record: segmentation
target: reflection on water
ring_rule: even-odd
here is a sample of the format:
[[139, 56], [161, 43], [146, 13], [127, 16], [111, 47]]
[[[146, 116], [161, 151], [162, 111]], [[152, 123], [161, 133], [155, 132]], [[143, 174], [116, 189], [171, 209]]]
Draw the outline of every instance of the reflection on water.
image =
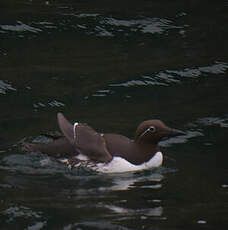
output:
[[111, 222], [105, 221], [84, 221], [86, 222], [77, 223], [68, 225], [63, 228], [64, 230], [81, 229], [94, 229], [111, 230], [119, 229], [124, 230], [131, 230], [128, 228], [126, 228], [120, 225], [116, 224], [112, 224]]
[[121, 177], [112, 175], [114, 176], [112, 177], [113, 181], [113, 185], [108, 187], [100, 187], [99, 190], [106, 191], [108, 190], [117, 191], [127, 190], [138, 187], [143, 188], [147, 188], [158, 189], [162, 187], [161, 182], [163, 178], [162, 174], [159, 174], [154, 172], [154, 173], [149, 176], [144, 176], [134, 177], [134, 174], [130, 174], [127, 176], [122, 175]]
[[[43, 159], [41, 155], [29, 154], [26, 160], [23, 154], [21, 157], [15, 155], [3, 157], [4, 164], [9, 166], [1, 167], [2, 170], [11, 171], [11, 175], [6, 176], [1, 183], [2, 192], [1, 190], [2, 199], [6, 199], [10, 201], [10, 206], [4, 203], [1, 213], [5, 224], [10, 223], [12, 227], [19, 221], [23, 221], [26, 229], [41, 229], [49, 224], [49, 218], [45, 210], [46, 202], [49, 202], [49, 209], [58, 210], [64, 208], [66, 212], [73, 212], [71, 220], [72, 224], [62, 222], [64, 229], [73, 229], [80, 226], [88, 225], [92, 227], [92, 223], [96, 215], [101, 216], [103, 220], [100, 224], [106, 226], [105, 230], [110, 228], [106, 225], [109, 223], [111, 229], [118, 226], [117, 222], [122, 221], [130, 221], [136, 218], [143, 221], [151, 219], [164, 219], [163, 213], [162, 200], [160, 196], [157, 192], [161, 190], [164, 177], [170, 170], [163, 168], [148, 172], [102, 175], [89, 173], [85, 171], [71, 170], [59, 166], [46, 157]], [[79, 212], [86, 215], [91, 214], [89, 223], [82, 221], [86, 218], [80, 217], [77, 222], [73, 216]], [[96, 220], [96, 229], [103, 229]], [[139, 190], [144, 191], [142, 195], [137, 194]], [[39, 194], [32, 191], [41, 189]], [[49, 186], [51, 179], [53, 185]], [[16, 200], [12, 199], [16, 194]], [[22, 201], [25, 205], [19, 205]], [[144, 196], [148, 196], [145, 201]], [[21, 175], [15, 177], [16, 174]], [[60, 188], [59, 184], [63, 185]], [[6, 190], [8, 194], [4, 193]], [[46, 160], [45, 164], [42, 163]]]

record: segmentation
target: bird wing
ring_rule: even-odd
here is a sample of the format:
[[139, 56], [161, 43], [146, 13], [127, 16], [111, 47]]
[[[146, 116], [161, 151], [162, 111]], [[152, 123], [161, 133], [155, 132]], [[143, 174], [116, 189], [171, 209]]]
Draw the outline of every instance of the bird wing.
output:
[[89, 126], [85, 124], [80, 123], [76, 123], [73, 125], [66, 119], [62, 113], [58, 113], [58, 121], [60, 129], [72, 145], [75, 147], [76, 151], [84, 155], [85, 155], [92, 160], [100, 162], [107, 162], [111, 161], [112, 157], [108, 150], [107, 149], [105, 140], [103, 136], [95, 131], [94, 129]]

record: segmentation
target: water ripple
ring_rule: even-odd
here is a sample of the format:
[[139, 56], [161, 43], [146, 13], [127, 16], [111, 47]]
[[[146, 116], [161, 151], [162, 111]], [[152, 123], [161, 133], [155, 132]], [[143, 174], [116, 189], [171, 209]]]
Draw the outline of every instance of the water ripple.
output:
[[208, 74], [222, 74], [226, 73], [228, 68], [228, 64], [224, 62], [215, 62], [215, 63], [209, 66], [202, 67], [186, 68], [182, 70], [167, 70], [152, 74], [147, 74], [143, 75], [138, 79], [132, 79], [125, 82], [119, 83], [113, 83], [108, 86], [115, 87], [123, 87], [142, 86], [148, 86], [152, 85], [165, 86], [169, 86], [170, 84], [181, 83], [184, 79], [189, 78], [194, 78], [199, 77], [208, 76]]
[[18, 21], [14, 24], [4, 25], [0, 25], [0, 33], [5, 34], [16, 33], [20, 36], [24, 37], [25, 33], [29, 33], [33, 34], [58, 31], [58, 32], [65, 31], [69, 31], [75, 33], [82, 33], [88, 35], [92, 35], [106, 37], [125, 36], [129, 36], [130, 33], [157, 34], [164, 34], [166, 31], [175, 29], [180, 30], [187, 26], [174, 25], [173, 21], [162, 18], [139, 17], [137, 18], [119, 19], [112, 17], [103, 15], [95, 14], [89, 14], [83, 13], [79, 14], [71, 13], [67, 14], [61, 14], [55, 22], [43, 20], [44, 21], [33, 21], [27, 22]]
[[5, 93], [9, 90], [15, 91], [17, 90], [13, 87], [12, 86], [12, 85], [7, 82], [8, 83], [4, 82], [6, 81], [0, 80], [0, 94], [7, 94]]
[[135, 218], [135, 215], [138, 215], [146, 217], [157, 217], [162, 216], [163, 210], [164, 209], [160, 206], [151, 208], [143, 209], [135, 209], [125, 208], [115, 205], [105, 205], [106, 208], [110, 210], [114, 213], [123, 215], [124, 213], [125, 217], [129, 217], [130, 219]]
[[209, 117], [201, 118], [196, 121], [196, 123], [206, 126], [212, 126], [216, 125], [221, 127], [222, 128], [228, 128], [228, 117], [226, 116], [222, 118], [216, 117]]
[[81, 18], [86, 18], [95, 17], [99, 16], [99, 14], [91, 13], [92, 14], [86, 13], [82, 13], [80, 14], [71, 14], [74, 16]]
[[42, 32], [42, 30], [38, 28], [37, 28], [27, 25], [20, 21], [16, 21], [18, 22], [14, 25], [0, 25], [0, 29], [4, 30], [2, 31], [17, 32], [28, 32], [35, 33]]
[[169, 73], [175, 74], [181, 77], [187, 77], [194, 78], [199, 76], [205, 73], [218, 74], [224, 74], [228, 68], [228, 67], [227, 63], [223, 62], [214, 62], [216, 63], [210, 66], [201, 67], [195, 68], [187, 68], [182, 71], [168, 70], [166, 71]]
[[[171, 86], [175, 84], [181, 84], [189, 80], [197, 78], [209, 77], [217, 75], [222, 75], [227, 73], [228, 68], [228, 64], [224, 62], [216, 62], [208, 66], [186, 68], [182, 70], [166, 70], [155, 73], [148, 74], [143, 74], [139, 77], [136, 77], [123, 82], [115, 82], [108, 84], [107, 88], [100, 89], [95, 92], [90, 96], [99, 98], [110, 96], [115, 94], [122, 95], [118, 89], [124, 89], [124, 98], [132, 98], [126, 90], [126, 88], [147, 87], [147, 88], [155, 86], [166, 87]], [[89, 96], [86, 96], [85, 99], [89, 99]]]
[[10, 222], [19, 217], [31, 218], [35, 218], [38, 219], [42, 217], [42, 212], [37, 212], [33, 211], [29, 208], [24, 206], [17, 206], [13, 205], [7, 208], [7, 209], [3, 211], [3, 214], [9, 216], [8, 221]]
[[1, 215], [5, 217], [6, 224], [9, 225], [9, 224], [18, 222], [18, 220], [20, 220], [24, 222], [27, 227], [26, 229], [29, 230], [40, 230], [44, 228], [47, 224], [47, 222], [48, 221], [44, 220], [44, 215], [42, 212], [38, 211], [38, 212], [31, 209], [25, 206], [19, 205], [14, 205], [12, 204], [6, 209], [2, 212], [1, 211]]
[[133, 32], [137, 31], [141, 31], [143, 33], [149, 33], [153, 34], [156, 33], [160, 34], [169, 29], [178, 29], [183, 27], [173, 25], [173, 22], [170, 20], [158, 18], [152, 18], [132, 19], [127, 20], [111, 18], [106, 18], [100, 22], [103, 24], [108, 25], [110, 25], [115, 27], [124, 28], [130, 28]]
[[173, 145], [174, 144], [179, 144], [188, 142], [189, 139], [201, 136], [204, 136], [202, 132], [198, 131], [188, 131], [187, 130], [186, 135], [174, 137], [168, 139], [160, 142], [160, 145], [163, 147], [169, 147]]
[[[57, 25], [53, 24], [55, 23], [44, 21], [40, 21], [42, 22], [34, 22], [34, 24], [44, 28], [47, 29], [57, 29], [58, 28]], [[40, 32], [43, 30], [39, 29], [37, 29], [41, 31]]]
[[65, 173], [66, 171], [66, 167], [65, 167], [53, 159], [50, 158], [40, 154], [23, 154], [25, 155], [17, 154], [11, 154], [13, 155], [8, 155], [2, 158], [0, 162], [0, 169], [5, 170], [11, 172], [19, 172], [25, 174], [31, 174], [29, 175], [36, 174], [50, 174], [50, 175], [58, 173]]
[[38, 102], [33, 104], [33, 108], [35, 109], [47, 107], [47, 106], [54, 107], [61, 107], [65, 106], [65, 104], [56, 100], [52, 100], [54, 101], [46, 102], [48, 103]]
[[131, 230], [130, 228], [124, 227], [115, 223], [116, 224], [107, 221], [103, 221], [97, 220], [95, 221], [87, 221], [79, 223], [76, 223], [70, 224], [64, 227], [63, 230], [69, 230], [76, 229], [74, 230], [81, 229], [92, 229], [97, 230], [95, 229], [106, 230], [114, 230], [118, 229], [119, 230]]

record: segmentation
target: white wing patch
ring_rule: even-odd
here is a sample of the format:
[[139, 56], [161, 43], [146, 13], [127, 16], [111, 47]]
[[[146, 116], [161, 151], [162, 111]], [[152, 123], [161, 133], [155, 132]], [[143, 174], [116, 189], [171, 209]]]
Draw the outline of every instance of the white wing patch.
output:
[[75, 122], [73, 126], [74, 140], [76, 139], [76, 126], [80, 123], [76, 122]]

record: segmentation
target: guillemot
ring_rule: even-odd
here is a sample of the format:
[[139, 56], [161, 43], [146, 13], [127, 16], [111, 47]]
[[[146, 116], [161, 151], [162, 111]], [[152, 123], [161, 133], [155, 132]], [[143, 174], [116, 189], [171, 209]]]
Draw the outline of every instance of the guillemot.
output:
[[109, 133], [102, 134], [97, 132], [87, 124], [76, 122], [72, 124], [66, 119], [62, 113], [58, 113], [57, 117], [59, 126], [64, 136], [47, 144], [24, 144], [29, 151], [38, 151], [60, 159], [61, 162], [67, 163], [76, 167], [84, 166], [99, 172], [110, 173], [124, 172], [141, 170], [153, 168], [161, 166], [163, 161], [163, 157], [158, 144], [161, 139], [165, 137], [169, 137], [186, 134], [183, 131], [170, 128], [161, 121], [159, 120], [151, 120], [143, 121], [136, 129], [135, 139], [132, 140], [122, 135]]

